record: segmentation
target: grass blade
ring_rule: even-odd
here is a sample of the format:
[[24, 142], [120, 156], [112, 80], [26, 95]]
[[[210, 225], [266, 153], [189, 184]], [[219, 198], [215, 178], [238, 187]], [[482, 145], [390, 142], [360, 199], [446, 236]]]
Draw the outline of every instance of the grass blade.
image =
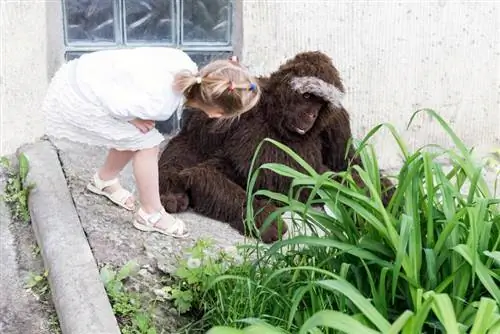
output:
[[320, 327], [318, 326], [331, 328], [347, 333], [357, 333], [376, 334], [380, 334], [380, 332], [374, 330], [362, 324], [356, 320], [352, 317], [342, 313], [335, 311], [328, 310], [324, 310], [316, 313], [306, 321], [300, 329], [299, 334], [307, 334], [311, 330]]
[[434, 294], [432, 291], [434, 301], [431, 305], [433, 311], [443, 325], [445, 329], [447, 334], [460, 334], [459, 325], [456, 318], [453, 308], [452, 302], [447, 294]]
[[388, 334], [398, 334], [409, 322], [411, 318], [414, 314], [411, 310], [407, 310], [401, 314], [391, 326], [387, 333]]
[[471, 329], [470, 334], [486, 334], [489, 328], [494, 324], [495, 320], [498, 320], [498, 306], [493, 299], [487, 298], [481, 298], [474, 322], [474, 323]]
[[[500, 290], [497, 285], [493, 280], [488, 270], [481, 261], [477, 260], [475, 263], [476, 269], [475, 267], [475, 272], [479, 279], [483, 284], [485, 288], [489, 291], [493, 298], [495, 298], [496, 302], [500, 304]], [[453, 249], [458, 253], [472, 266], [473, 262], [473, 256], [478, 254], [474, 254], [465, 244], [461, 244], [454, 247]]]
[[373, 305], [354, 288], [351, 284], [344, 280], [336, 279], [338, 280], [329, 280], [317, 281], [316, 284], [328, 290], [335, 291], [339, 292], [349, 298], [364, 315], [368, 319], [383, 333], [386, 333], [390, 327], [390, 323], [377, 311]]

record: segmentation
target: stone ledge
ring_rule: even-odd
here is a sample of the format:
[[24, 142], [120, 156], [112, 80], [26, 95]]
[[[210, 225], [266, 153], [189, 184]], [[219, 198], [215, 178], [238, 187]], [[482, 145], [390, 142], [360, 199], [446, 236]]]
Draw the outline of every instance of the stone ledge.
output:
[[100, 280], [98, 269], [73, 202], [56, 150], [49, 141], [43, 140], [33, 144], [25, 145], [18, 150], [18, 154], [24, 153], [29, 160], [29, 171], [26, 182], [34, 183], [35, 187], [31, 192], [29, 198], [29, 207], [35, 236], [40, 247], [45, 266], [49, 273], [49, 282], [53, 299], [61, 327], [62, 332], [66, 334], [86, 334], [90, 333], [119, 334], [120, 331], [103, 285]]

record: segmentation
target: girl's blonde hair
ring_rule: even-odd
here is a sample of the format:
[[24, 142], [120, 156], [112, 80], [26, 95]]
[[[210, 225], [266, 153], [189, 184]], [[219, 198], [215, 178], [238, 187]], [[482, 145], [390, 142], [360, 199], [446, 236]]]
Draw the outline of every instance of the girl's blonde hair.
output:
[[183, 71], [177, 74], [175, 80], [175, 87], [182, 92], [186, 98], [187, 102], [197, 102], [204, 105], [215, 106], [223, 109], [226, 117], [238, 116], [253, 108], [259, 101], [261, 94], [261, 90], [255, 78], [250, 74], [248, 70], [238, 63], [237, 58], [233, 57], [228, 60], [216, 60], [206, 65], [197, 73], [193, 73], [189, 71]]

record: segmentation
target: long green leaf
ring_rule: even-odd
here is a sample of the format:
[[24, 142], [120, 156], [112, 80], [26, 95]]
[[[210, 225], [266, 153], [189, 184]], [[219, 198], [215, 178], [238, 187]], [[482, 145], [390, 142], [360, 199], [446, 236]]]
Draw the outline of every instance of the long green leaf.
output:
[[410, 237], [411, 229], [412, 227], [411, 218], [406, 215], [402, 215], [401, 228], [399, 241], [399, 245], [394, 245], [397, 247], [396, 252], [392, 282], [392, 303], [396, 297], [397, 282], [399, 277], [400, 270], [404, 260], [407, 258], [407, 248]]
[[434, 294], [433, 297], [434, 300], [431, 307], [438, 318], [443, 325], [445, 329], [447, 334], [459, 334], [459, 325], [456, 319], [455, 314], [453, 310], [453, 306], [449, 297], [447, 294]]
[[437, 274], [438, 270], [436, 262], [436, 256], [433, 250], [425, 247], [424, 252], [426, 260], [426, 263], [428, 283], [426, 287], [427, 289], [432, 290], [436, 288], [437, 286], [437, 277], [436, 272]]
[[[496, 301], [496, 302], [500, 304], [500, 290], [497, 285], [493, 280], [488, 270], [481, 261], [476, 261], [476, 265], [475, 272], [478, 277], [485, 287]], [[472, 266], [473, 260], [473, 256], [477, 255], [472, 252], [466, 245], [461, 244], [454, 247], [453, 249], [458, 253]]]
[[492, 299], [488, 298], [481, 298], [474, 322], [474, 323], [471, 329], [470, 334], [486, 334], [489, 328], [494, 325], [494, 321], [498, 319], [498, 306], [496, 302]]
[[233, 328], [226, 326], [217, 326], [212, 328], [206, 333], [209, 334], [241, 334], [245, 333], [245, 331], [238, 329]]
[[374, 330], [362, 324], [356, 320], [352, 317], [342, 313], [335, 311], [328, 310], [324, 310], [316, 313], [305, 322], [300, 329], [299, 334], [307, 334], [309, 331], [318, 327], [324, 327], [331, 328], [347, 333], [359, 333], [376, 334], [380, 334], [380, 332]]
[[429, 248], [434, 246], [434, 232], [435, 234], [434, 225], [434, 217], [433, 213], [434, 205], [434, 180], [433, 173], [434, 165], [431, 160], [430, 155], [426, 152], [422, 154], [423, 158], [423, 162], [425, 178], [426, 192], [426, 208], [427, 224], [426, 247]]
[[293, 245], [302, 245], [310, 247], [318, 247], [338, 249], [357, 257], [374, 262], [384, 267], [392, 268], [392, 263], [383, 260], [372, 253], [358, 247], [358, 246], [340, 242], [332, 239], [310, 236], [298, 236], [292, 238], [278, 241], [273, 244], [266, 253], [266, 256], [271, 257], [278, 251], [286, 246]]
[[315, 283], [326, 289], [339, 292], [341, 293], [351, 300], [356, 306], [365, 316], [368, 319], [383, 333], [386, 333], [390, 327], [390, 323], [376, 310], [374, 306], [355, 289], [351, 284], [344, 280], [339, 279], [335, 280], [328, 280], [318, 281]]
[[391, 326], [387, 334], [397, 334], [407, 325], [414, 314], [411, 310], [406, 310], [401, 314]]

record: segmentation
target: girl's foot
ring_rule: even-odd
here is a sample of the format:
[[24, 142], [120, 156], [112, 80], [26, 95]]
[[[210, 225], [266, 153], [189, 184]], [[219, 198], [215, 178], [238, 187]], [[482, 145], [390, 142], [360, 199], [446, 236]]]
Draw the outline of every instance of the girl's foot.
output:
[[184, 238], [188, 236], [188, 233], [185, 229], [184, 223], [180, 220], [169, 214], [163, 209], [157, 212], [150, 214], [147, 213], [140, 207], [135, 216], [133, 223], [134, 227], [142, 231], [151, 232], [158, 232], [170, 236], [177, 238]]
[[106, 197], [114, 203], [126, 209], [126, 210], [133, 211], [135, 208], [135, 200], [132, 194], [128, 191], [123, 188], [120, 184], [118, 178], [106, 181], [100, 179], [98, 173], [95, 173], [91, 182], [87, 185], [87, 189], [92, 192], [96, 194], [101, 195]]

